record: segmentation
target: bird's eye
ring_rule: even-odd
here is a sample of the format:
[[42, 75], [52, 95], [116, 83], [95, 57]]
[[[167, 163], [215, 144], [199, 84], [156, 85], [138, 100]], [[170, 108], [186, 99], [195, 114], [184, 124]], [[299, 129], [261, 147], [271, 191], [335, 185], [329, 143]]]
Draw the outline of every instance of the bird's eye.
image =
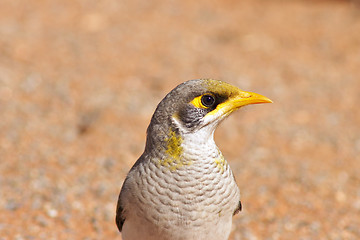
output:
[[210, 107], [214, 105], [215, 101], [215, 100], [214, 96], [207, 94], [205, 96], [204, 94], [201, 98], [201, 103], [206, 107]]

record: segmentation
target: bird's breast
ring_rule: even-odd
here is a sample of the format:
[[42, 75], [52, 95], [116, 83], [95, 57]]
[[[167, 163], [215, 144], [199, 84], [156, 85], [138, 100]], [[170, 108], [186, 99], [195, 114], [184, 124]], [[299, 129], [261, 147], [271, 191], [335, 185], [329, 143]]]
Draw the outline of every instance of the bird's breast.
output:
[[134, 187], [135, 191], [141, 193], [133, 195], [137, 199], [138, 213], [143, 216], [154, 222], [163, 221], [169, 226], [189, 225], [200, 226], [206, 221], [218, 221], [223, 216], [231, 216], [239, 199], [239, 191], [234, 179], [231, 169], [217, 148], [212, 151], [203, 151], [207, 154], [201, 154], [191, 151], [188, 152], [184, 151], [181, 157], [176, 159], [153, 159], [149, 161], [145, 161], [137, 167], [139, 167], [135, 174], [140, 175], [134, 178], [140, 180], [134, 183]]

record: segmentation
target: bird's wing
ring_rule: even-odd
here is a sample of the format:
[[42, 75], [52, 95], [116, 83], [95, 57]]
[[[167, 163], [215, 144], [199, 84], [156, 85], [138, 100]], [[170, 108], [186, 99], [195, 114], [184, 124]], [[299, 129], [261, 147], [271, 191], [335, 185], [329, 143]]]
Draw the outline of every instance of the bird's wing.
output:
[[233, 216], [240, 212], [242, 209], [242, 204], [240, 200], [239, 199], [238, 205], [233, 214]]
[[131, 187], [134, 182], [132, 175], [135, 171], [136, 173], [136, 169], [138, 166], [143, 160], [143, 154], [135, 163], [129, 172], [123, 183], [122, 188], [120, 192], [117, 204], [116, 217], [116, 224], [120, 232], [121, 232], [126, 218], [126, 200], [131, 198]]
[[121, 192], [118, 199], [116, 214], [116, 224], [120, 232], [122, 231], [122, 228], [125, 221], [124, 210], [122, 205], [121, 196]]
[[129, 184], [125, 184], [128, 182], [129, 176], [129, 174], [125, 179], [122, 187], [120, 192], [117, 204], [116, 215], [116, 224], [120, 232], [122, 231], [123, 225], [125, 221], [126, 217], [125, 205], [124, 200], [127, 199], [128, 196], [127, 196], [129, 192], [127, 188]]

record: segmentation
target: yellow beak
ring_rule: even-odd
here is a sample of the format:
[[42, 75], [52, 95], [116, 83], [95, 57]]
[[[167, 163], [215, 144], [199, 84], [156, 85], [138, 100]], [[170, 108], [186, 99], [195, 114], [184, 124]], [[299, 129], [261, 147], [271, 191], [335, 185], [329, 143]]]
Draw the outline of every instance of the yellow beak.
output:
[[238, 109], [243, 106], [251, 104], [270, 103], [272, 103], [272, 100], [262, 95], [256, 93], [243, 91], [239, 89], [236, 90], [238, 91], [233, 91], [230, 96], [228, 100], [218, 105], [216, 109], [208, 114], [212, 114], [210, 115], [216, 114], [221, 111], [221, 115], [227, 115]]
[[232, 105], [232, 107], [237, 108], [247, 105], [252, 104], [268, 103], [272, 103], [272, 100], [262, 95], [256, 93], [239, 90], [238, 94], [235, 95], [228, 100], [227, 103], [228, 104]]

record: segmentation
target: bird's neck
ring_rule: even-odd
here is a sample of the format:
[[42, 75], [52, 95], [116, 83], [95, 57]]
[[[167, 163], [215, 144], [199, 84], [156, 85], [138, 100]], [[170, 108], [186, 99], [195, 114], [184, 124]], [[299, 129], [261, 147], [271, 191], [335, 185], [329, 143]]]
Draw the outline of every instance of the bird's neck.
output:
[[183, 154], [188, 158], [200, 159], [204, 159], [210, 156], [217, 156], [222, 155], [220, 151], [216, 145], [214, 139], [214, 131], [209, 131], [209, 129], [199, 129], [199, 130], [190, 134], [184, 134], [182, 135], [183, 139], [182, 145], [181, 145], [183, 149]]
[[[183, 132], [178, 129], [169, 128], [167, 129], [157, 129], [156, 134], [152, 133], [149, 139], [149, 132], [145, 151], [149, 152], [153, 160], [158, 161], [159, 164], [168, 168], [171, 170], [175, 170], [192, 164], [199, 159], [208, 159], [211, 157], [218, 157], [222, 156], [214, 141], [214, 130], [203, 128], [191, 133]], [[152, 127], [152, 131], [156, 128]]]

